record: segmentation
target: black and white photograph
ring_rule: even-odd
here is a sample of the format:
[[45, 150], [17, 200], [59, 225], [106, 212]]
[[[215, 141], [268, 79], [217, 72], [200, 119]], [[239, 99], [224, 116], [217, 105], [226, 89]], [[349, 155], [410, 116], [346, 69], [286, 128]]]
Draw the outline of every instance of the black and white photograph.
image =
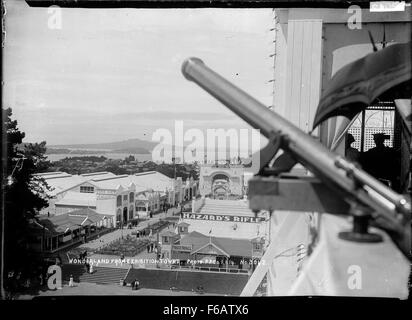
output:
[[[2, 166], [1, 259], [1, 300], [41, 300], [92, 297], [97, 300], [119, 295], [137, 301], [148, 296], [179, 299], [179, 303], [157, 303], [154, 319], [172, 316], [206, 317], [253, 313], [246, 302], [252, 297], [270, 302], [282, 297], [357, 298], [380, 298], [404, 301], [409, 298], [411, 266], [411, 163], [412, 137], [411, 1], [234, 1], [148, 1], [2, 0]], [[219, 303], [192, 307], [184, 303], [185, 299], [219, 298]], [[234, 297], [237, 304], [224, 303]]]

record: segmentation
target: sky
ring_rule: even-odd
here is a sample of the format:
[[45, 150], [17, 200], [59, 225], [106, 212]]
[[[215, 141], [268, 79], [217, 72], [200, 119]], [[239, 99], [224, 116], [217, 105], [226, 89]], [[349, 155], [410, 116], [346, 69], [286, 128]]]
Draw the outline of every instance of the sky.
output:
[[211, 68], [249, 93], [269, 107], [272, 102], [273, 59], [269, 56], [274, 52], [273, 13], [271, 9], [85, 9], [61, 8], [61, 29], [53, 29], [48, 26], [57, 13], [46, 8], [31, 8], [23, 1], [6, 1], [6, 37], [3, 55], [3, 106], [12, 108], [20, 129], [26, 133], [26, 142], [37, 142], [46, 140], [48, 145], [109, 142], [137, 138], [150, 140], [154, 131], [160, 128], [173, 129], [175, 120], [184, 120], [184, 130], [191, 128], [248, 128], [247, 124], [192, 82], [187, 81], [181, 73], [181, 65], [187, 57], [199, 57]]

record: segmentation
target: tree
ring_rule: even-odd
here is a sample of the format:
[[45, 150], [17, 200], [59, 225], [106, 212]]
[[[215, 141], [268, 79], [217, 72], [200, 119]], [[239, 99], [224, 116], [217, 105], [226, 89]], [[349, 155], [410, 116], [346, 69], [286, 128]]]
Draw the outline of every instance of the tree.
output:
[[134, 156], [132, 155], [128, 155], [130, 156], [125, 157], [125, 161], [124, 159], [125, 163], [128, 163], [126, 164], [136, 161]]
[[193, 164], [193, 165], [191, 173], [192, 177], [196, 180], [198, 180], [199, 179], [201, 167], [198, 161], [195, 161]]
[[9, 270], [23, 270], [26, 265], [28, 268], [32, 261], [28, 261], [27, 255], [30, 232], [29, 226], [32, 219], [34, 219], [39, 211], [48, 205], [48, 201], [47, 190], [50, 190], [44, 179], [33, 175], [35, 173], [41, 171], [46, 171], [49, 164], [45, 157], [46, 147], [46, 142], [36, 143], [32, 144], [22, 143], [26, 133], [20, 131], [17, 126], [17, 121], [11, 119], [12, 111], [9, 107], [8, 109], [2, 110], [3, 116], [3, 137], [5, 137], [5, 148], [3, 148], [3, 192], [4, 202], [2, 226], [2, 241], [3, 247], [2, 254], [3, 268], [2, 281]]
[[123, 168], [122, 168], [115, 164], [113, 164], [104, 167], [104, 171], [107, 171], [117, 175], [120, 175], [127, 174], [127, 171]]

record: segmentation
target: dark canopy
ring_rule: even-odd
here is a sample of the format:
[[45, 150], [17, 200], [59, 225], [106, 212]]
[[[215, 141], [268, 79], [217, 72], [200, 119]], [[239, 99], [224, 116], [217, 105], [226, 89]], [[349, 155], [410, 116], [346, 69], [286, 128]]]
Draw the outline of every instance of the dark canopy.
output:
[[400, 44], [395, 44], [368, 55], [347, 65], [338, 71], [332, 78], [329, 85], [323, 93], [318, 106], [314, 121], [313, 129], [328, 118], [341, 115], [351, 119], [356, 115], [374, 102], [378, 98], [385, 101], [385, 97], [400, 98], [411, 99], [411, 42]]

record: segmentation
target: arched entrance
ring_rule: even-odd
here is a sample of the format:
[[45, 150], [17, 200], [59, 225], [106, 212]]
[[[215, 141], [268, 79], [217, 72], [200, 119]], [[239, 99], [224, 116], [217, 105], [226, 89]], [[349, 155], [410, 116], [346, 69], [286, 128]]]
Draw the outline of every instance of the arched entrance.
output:
[[212, 197], [216, 199], [228, 199], [229, 195], [230, 195], [229, 182], [229, 176], [225, 174], [221, 173], [217, 173], [219, 174], [214, 175], [212, 179], [212, 184], [211, 189]]
[[119, 209], [117, 210], [116, 219], [116, 225], [117, 227], [120, 226], [121, 222], [121, 209]]
[[129, 219], [132, 220], [133, 220], [134, 216], [134, 209], [132, 204], [129, 208]]
[[127, 207], [124, 207], [123, 210], [123, 223], [126, 223], [128, 220], [128, 211]]
[[213, 194], [215, 199], [223, 200], [227, 199], [229, 194], [228, 190], [226, 186], [222, 186], [218, 185], [218, 187], [217, 185], [213, 191]]

